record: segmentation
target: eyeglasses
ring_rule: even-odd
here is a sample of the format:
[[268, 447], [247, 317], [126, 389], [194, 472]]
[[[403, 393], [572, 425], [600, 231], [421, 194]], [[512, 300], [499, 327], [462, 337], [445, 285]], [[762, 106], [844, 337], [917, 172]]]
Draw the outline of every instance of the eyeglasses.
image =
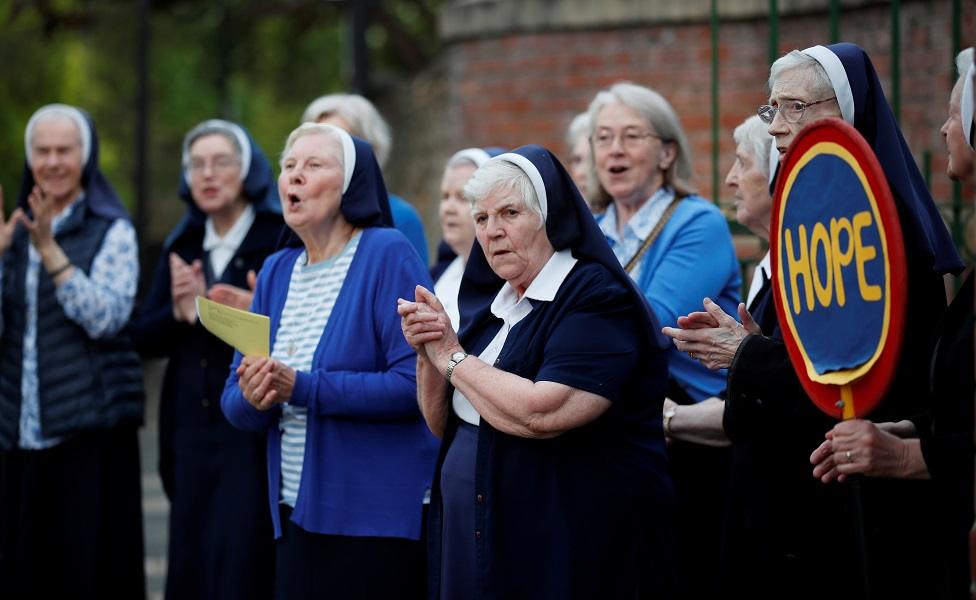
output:
[[[620, 133], [619, 136], [624, 147], [628, 149], [637, 149], [642, 147], [645, 139], [650, 138], [663, 139], [655, 133], [649, 132], [645, 132], [635, 129], [627, 129]], [[604, 149], [612, 147], [614, 141], [619, 135], [608, 130], [603, 130], [596, 133], [592, 138], [593, 143], [596, 148]]]
[[804, 111], [812, 106], [830, 101], [836, 98], [831, 96], [830, 98], [808, 103], [794, 100], [786, 102], [784, 106], [775, 107], [768, 105], [763, 105], [758, 108], [757, 113], [764, 123], [771, 125], [777, 113], [781, 114], [786, 122], [791, 123], [797, 123], [802, 118]]
[[188, 166], [188, 170], [193, 174], [202, 173], [209, 167], [213, 172], [226, 172], [234, 168], [239, 166], [239, 161], [234, 157], [227, 155], [218, 155], [209, 162], [202, 160], [192, 160]]

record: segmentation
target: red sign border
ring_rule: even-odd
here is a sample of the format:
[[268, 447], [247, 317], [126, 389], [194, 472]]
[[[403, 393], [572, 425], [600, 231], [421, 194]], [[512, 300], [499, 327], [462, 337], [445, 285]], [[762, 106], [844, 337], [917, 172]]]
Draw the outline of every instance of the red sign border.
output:
[[788, 175], [799, 161], [813, 145], [823, 142], [835, 143], [849, 151], [860, 166], [873, 192], [887, 241], [890, 286], [890, 317], [886, 342], [877, 361], [869, 372], [850, 384], [856, 417], [864, 417], [877, 407], [887, 390], [896, 371], [904, 333], [908, 280], [904, 244], [896, 206], [884, 173], [872, 149], [854, 127], [837, 117], [817, 121], [804, 127], [795, 137], [782, 161], [773, 198], [771, 221], [770, 251], [772, 271], [772, 291], [780, 328], [791, 362], [804, 389], [818, 408], [830, 416], [839, 419], [843, 418], [843, 408], [837, 404], [841, 397], [841, 386], [815, 382], [809, 378], [802, 353], [787, 323], [784, 300], [781, 296], [778, 276], [782, 197]]

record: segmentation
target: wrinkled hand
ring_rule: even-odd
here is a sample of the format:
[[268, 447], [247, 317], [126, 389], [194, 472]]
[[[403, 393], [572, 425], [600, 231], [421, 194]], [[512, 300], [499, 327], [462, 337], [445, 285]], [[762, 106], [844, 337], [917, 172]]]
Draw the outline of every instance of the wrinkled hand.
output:
[[0, 256], [3, 256], [11, 244], [13, 236], [17, 223], [25, 219], [22, 209], [18, 207], [12, 213], [9, 220], [5, 220], [3, 214], [3, 190], [0, 186]]
[[206, 291], [202, 262], [198, 259], [191, 264], [186, 263], [178, 254], [170, 252], [169, 258], [171, 281], [171, 294], [173, 306], [173, 315], [176, 320], [191, 323], [196, 323], [196, 311], [195, 300], [196, 296], [205, 295]]
[[826, 433], [826, 440], [811, 454], [810, 461], [814, 465], [813, 476], [818, 478], [824, 483], [835, 481], [844, 482], [849, 475], [860, 474], [876, 477], [895, 477], [904, 476], [909, 462], [909, 450], [907, 442], [869, 421], [856, 419], [839, 422], [834, 428]]
[[443, 306], [433, 293], [418, 284], [415, 289], [415, 301], [411, 302], [403, 299], [398, 299], [398, 313], [401, 317], [401, 328], [408, 343], [420, 354], [439, 367], [446, 364], [454, 352], [461, 350], [456, 334], [451, 325], [449, 317]]
[[295, 377], [295, 370], [282, 363], [268, 357], [252, 357], [243, 358], [236, 371], [239, 378], [238, 383], [244, 397], [253, 407], [263, 411], [271, 408], [290, 399], [294, 387]]
[[714, 370], [729, 367], [736, 352], [743, 339], [751, 334], [761, 335], [760, 329], [742, 302], [738, 307], [738, 314], [742, 322], [741, 324], [727, 314], [716, 304], [706, 297], [703, 302], [705, 312], [695, 312], [678, 319], [678, 324], [681, 328], [664, 327], [661, 332], [672, 338], [679, 351], [686, 352], [694, 359], [698, 360], [708, 368]]
[[53, 199], [42, 190], [39, 186], [35, 185], [27, 198], [32, 217], [22, 214], [19, 219], [29, 231], [33, 245], [41, 253], [55, 243], [52, 226], [53, 218], [55, 214], [55, 204]]
[[247, 284], [249, 289], [240, 288], [229, 284], [218, 283], [211, 287], [207, 292], [208, 298], [216, 302], [242, 310], [249, 310], [253, 299], [253, 293], [256, 286], [256, 272], [250, 269], [247, 274]]

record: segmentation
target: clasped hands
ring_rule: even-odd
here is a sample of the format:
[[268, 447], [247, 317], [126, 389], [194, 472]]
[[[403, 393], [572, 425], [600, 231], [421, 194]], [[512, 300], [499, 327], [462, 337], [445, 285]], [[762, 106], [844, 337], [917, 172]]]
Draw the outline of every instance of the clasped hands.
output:
[[248, 356], [243, 358], [236, 371], [238, 378], [238, 384], [243, 396], [254, 408], [264, 411], [270, 409], [276, 405], [290, 400], [294, 387], [296, 375], [295, 370], [283, 363], [269, 357]]
[[711, 370], [715, 370], [729, 367], [742, 340], [749, 335], [762, 333], [743, 303], [738, 304], [738, 312], [741, 323], [723, 311], [721, 307], [706, 297], [703, 302], [705, 311], [693, 312], [676, 320], [679, 328], [667, 327], [662, 328], [662, 332], [671, 338], [679, 351], [685, 352]]
[[397, 299], [397, 311], [401, 318], [401, 328], [404, 336], [408, 343], [417, 353], [419, 357], [428, 361], [443, 372], [453, 353], [463, 349], [451, 324], [449, 316], [441, 303], [434, 294], [419, 284], [415, 289], [415, 301], [409, 301], [402, 298]]
[[43, 257], [47, 251], [56, 245], [52, 227], [52, 222], [55, 215], [55, 202], [39, 186], [35, 185], [28, 196], [27, 201], [31, 211], [31, 218], [26, 214], [20, 206], [15, 209], [8, 220], [4, 219], [2, 210], [3, 202], [3, 191], [0, 187], [0, 257], [4, 254], [11, 244], [14, 232], [18, 223], [23, 225], [28, 231], [33, 245]]

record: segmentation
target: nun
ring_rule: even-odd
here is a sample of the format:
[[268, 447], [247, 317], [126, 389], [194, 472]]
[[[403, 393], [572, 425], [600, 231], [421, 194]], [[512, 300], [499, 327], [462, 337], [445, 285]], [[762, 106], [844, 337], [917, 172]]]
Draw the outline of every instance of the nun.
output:
[[0, 216], [0, 282], [2, 289], [0, 328], [0, 571], [4, 597], [142, 598], [145, 594], [138, 429], [143, 419], [143, 389], [141, 365], [126, 328], [135, 298], [139, 270], [136, 234], [121, 200], [100, 171], [98, 137], [89, 116], [74, 106], [54, 104], [42, 107], [30, 118], [25, 131], [26, 158], [17, 208], [6, 223]]
[[289, 134], [282, 155], [278, 191], [289, 233], [284, 248], [267, 258], [259, 276], [251, 310], [270, 317], [271, 357], [235, 355], [221, 399], [222, 412], [235, 427], [267, 435], [268, 506], [275, 536], [275, 564], [262, 567], [275, 570], [274, 597], [283, 600], [325, 597], [352, 598], [420, 598], [424, 593], [423, 547], [420, 542], [423, 502], [429, 493], [438, 444], [425, 425], [417, 405], [414, 354], [402, 336], [394, 309], [397, 298], [412, 292], [417, 282], [432, 285], [425, 266], [402, 233], [395, 229], [380, 168], [368, 144], [333, 125], [305, 123]]
[[[737, 453], [722, 572], [723, 592], [732, 595], [747, 593], [754, 597], [781, 597], [787, 588], [797, 597], [927, 597], [938, 568], [931, 549], [934, 506], [930, 482], [879, 478], [865, 479], [862, 494], [868, 568], [866, 590], [854, 552], [857, 533], [849, 486], [826, 485], [810, 473], [811, 455], [836, 423], [815, 408], [803, 390], [787, 356], [779, 324], [767, 332], [745, 327], [707, 301], [706, 308], [720, 325], [703, 333], [699, 341], [678, 345], [684, 351], [699, 353], [708, 347], [723, 348], [731, 357], [723, 426]], [[759, 108], [759, 116], [768, 123], [777, 153], [782, 157], [802, 127], [821, 118], [838, 117], [853, 125], [875, 152], [893, 194], [902, 227], [909, 283], [906, 330], [895, 378], [872, 420], [910, 428], [909, 418], [926, 411], [930, 360], [946, 305], [942, 274], [959, 272], [963, 265], [890, 109], [872, 63], [864, 50], [853, 44], [841, 43], [789, 52], [770, 67], [770, 103]], [[863, 459], [843, 448], [841, 454], [848, 462]]]
[[673, 589], [669, 519], [659, 517], [673, 511], [673, 494], [667, 470], [660, 412], [667, 384], [666, 360], [656, 321], [641, 294], [616, 260], [573, 181], [552, 153], [538, 146], [526, 146], [488, 161], [465, 186], [477, 237], [462, 279], [460, 295], [461, 334], [456, 336], [442, 302], [422, 286], [398, 307], [404, 335], [417, 352], [418, 396], [429, 429], [442, 440], [430, 510], [428, 584], [432, 598], [519, 598], [670, 597]]
[[137, 346], [142, 356], [168, 359], [160, 397], [159, 434], [159, 469], [164, 490], [170, 502], [166, 594], [171, 599], [213, 598], [266, 598], [272, 595], [272, 573], [263, 567], [274, 560], [270, 519], [264, 504], [267, 493], [264, 434], [235, 429], [222, 414], [218, 403], [234, 350], [209, 332], [196, 319], [195, 296], [206, 296], [245, 310], [250, 308], [252, 282], [281, 233], [282, 221], [272, 169], [263, 152], [241, 125], [221, 120], [207, 120], [194, 127], [185, 135], [178, 195], [186, 205], [186, 213], [165, 241], [150, 290], [132, 327]]

